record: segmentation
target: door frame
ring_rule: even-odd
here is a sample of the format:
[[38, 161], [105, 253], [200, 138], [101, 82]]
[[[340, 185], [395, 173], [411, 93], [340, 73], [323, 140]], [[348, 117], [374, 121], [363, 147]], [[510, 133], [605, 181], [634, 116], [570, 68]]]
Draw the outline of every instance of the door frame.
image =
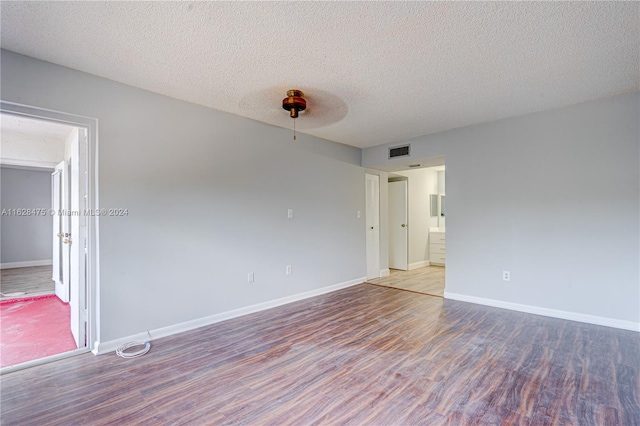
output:
[[[86, 247], [87, 259], [85, 277], [86, 275], [87, 343], [86, 347], [71, 351], [7, 367], [0, 369], [0, 374], [4, 374], [14, 371], [50, 362], [94, 350], [96, 342], [99, 338], [99, 282], [99, 215], [87, 215]], [[59, 123], [86, 129], [87, 139], [86, 143], [87, 199], [86, 205], [89, 210], [95, 212], [99, 210], [98, 185], [98, 119], [0, 100], [0, 113]]]

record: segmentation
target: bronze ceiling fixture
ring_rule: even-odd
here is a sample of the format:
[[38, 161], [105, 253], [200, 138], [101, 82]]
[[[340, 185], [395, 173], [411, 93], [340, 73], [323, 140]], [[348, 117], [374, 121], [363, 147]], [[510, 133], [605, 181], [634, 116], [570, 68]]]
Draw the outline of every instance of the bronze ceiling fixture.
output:
[[299, 112], [306, 110], [306, 100], [304, 99], [304, 95], [302, 91], [294, 89], [287, 91], [287, 98], [283, 98], [282, 105], [283, 109], [290, 111], [290, 117], [295, 119], [299, 116]]
[[301, 91], [296, 89], [292, 89], [287, 91], [287, 97], [282, 100], [282, 108], [290, 112], [290, 117], [294, 119], [294, 133], [293, 140], [296, 140], [295, 127], [295, 118], [299, 117], [299, 112], [306, 110], [306, 101], [304, 98], [304, 93]]

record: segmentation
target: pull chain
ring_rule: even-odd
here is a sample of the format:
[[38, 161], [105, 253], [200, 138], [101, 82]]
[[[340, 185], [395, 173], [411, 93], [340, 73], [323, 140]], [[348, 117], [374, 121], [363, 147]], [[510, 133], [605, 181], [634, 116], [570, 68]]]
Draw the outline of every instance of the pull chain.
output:
[[294, 142], [297, 138], [296, 131], [296, 125], [295, 120], [298, 116], [300, 112], [306, 110], [306, 101], [303, 96], [304, 96], [303, 92], [299, 90], [295, 89], [287, 90], [287, 97], [283, 99], [282, 103], [282, 107], [289, 112], [289, 116], [294, 119], [293, 128], [293, 138]]

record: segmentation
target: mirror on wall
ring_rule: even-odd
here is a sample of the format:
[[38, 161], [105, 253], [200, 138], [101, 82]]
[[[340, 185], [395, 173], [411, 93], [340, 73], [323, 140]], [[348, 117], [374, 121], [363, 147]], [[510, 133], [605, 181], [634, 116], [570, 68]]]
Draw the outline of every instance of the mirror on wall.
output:
[[445, 195], [435, 194], [430, 194], [430, 217], [445, 217]]
[[430, 215], [431, 217], [435, 217], [439, 216], [438, 211], [438, 198], [437, 194], [430, 194]]

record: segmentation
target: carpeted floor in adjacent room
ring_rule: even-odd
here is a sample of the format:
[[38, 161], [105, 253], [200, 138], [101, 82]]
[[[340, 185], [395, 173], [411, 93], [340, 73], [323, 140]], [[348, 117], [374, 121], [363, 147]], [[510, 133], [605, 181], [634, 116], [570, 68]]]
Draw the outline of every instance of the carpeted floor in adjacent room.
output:
[[4, 300], [0, 301], [1, 336], [0, 353], [0, 368], [76, 349], [76, 345], [70, 330], [70, 306], [62, 302], [54, 295], [46, 295], [35, 297]]

